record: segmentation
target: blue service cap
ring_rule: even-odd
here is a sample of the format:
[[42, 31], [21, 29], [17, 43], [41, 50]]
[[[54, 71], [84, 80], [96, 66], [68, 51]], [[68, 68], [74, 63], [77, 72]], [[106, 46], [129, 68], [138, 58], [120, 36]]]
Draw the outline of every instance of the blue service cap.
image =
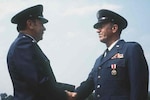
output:
[[48, 20], [44, 18], [42, 12], [43, 14], [43, 6], [41, 5], [37, 5], [32, 7], [31, 7], [24, 10], [20, 12], [13, 17], [12, 16], [11, 22], [15, 24], [18, 24], [23, 22], [27, 20], [32, 18], [35, 19], [40, 19], [43, 23], [43, 24], [48, 22]]
[[106, 9], [102, 9], [97, 12], [97, 17], [98, 21], [94, 26], [95, 29], [99, 28], [103, 23], [110, 22], [117, 24], [121, 29], [125, 29], [127, 27], [127, 23], [128, 24], [126, 19], [120, 15], [112, 11]]

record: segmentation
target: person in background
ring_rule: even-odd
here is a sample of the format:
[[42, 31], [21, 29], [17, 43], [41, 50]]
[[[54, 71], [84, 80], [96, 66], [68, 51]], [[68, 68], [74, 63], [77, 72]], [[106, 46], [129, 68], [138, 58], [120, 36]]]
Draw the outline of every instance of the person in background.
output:
[[39, 4], [26, 9], [20, 12], [14, 16], [11, 20], [12, 24], [17, 24], [17, 30], [19, 33], [18, 37], [15, 39], [10, 48], [8, 52], [7, 59], [8, 69], [12, 80], [14, 91], [14, 100], [70, 100], [68, 95], [65, 91], [65, 90], [74, 91], [75, 86], [73, 85], [62, 83], [57, 82], [54, 74], [50, 65], [50, 61], [49, 60], [38, 45], [37, 43], [41, 40], [43, 39], [43, 34], [46, 29], [43, 24], [47, 23], [49, 21], [43, 17], [43, 6]]
[[106, 44], [107, 49], [105, 51], [100, 57], [98, 57], [92, 70], [89, 74], [88, 79], [81, 83], [81, 84], [76, 90], [75, 92], [69, 92], [68, 90], [68, 93], [72, 94], [72, 97], [77, 100], [83, 100], [94, 91], [95, 97], [94, 95], [95, 100], [147, 100], [148, 90], [149, 73], [148, 69], [148, 65], [143, 52], [142, 48], [139, 43], [135, 42], [127, 42], [119, 38], [122, 32], [123, 28], [124, 30], [127, 26], [127, 21], [125, 18], [118, 14], [112, 11], [106, 9], [102, 9], [98, 11], [97, 15], [98, 21], [94, 26], [94, 28], [98, 30], [97, 31], [99, 38], [102, 43]]

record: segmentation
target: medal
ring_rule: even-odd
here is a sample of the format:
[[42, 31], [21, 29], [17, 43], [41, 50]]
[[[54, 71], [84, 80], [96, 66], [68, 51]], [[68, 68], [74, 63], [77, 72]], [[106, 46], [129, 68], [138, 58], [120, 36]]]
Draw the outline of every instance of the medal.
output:
[[113, 69], [111, 72], [112, 75], [117, 75], [117, 71]]
[[111, 67], [112, 71], [111, 72], [112, 75], [117, 75], [116, 66], [117, 68], [116, 64], [112, 64]]

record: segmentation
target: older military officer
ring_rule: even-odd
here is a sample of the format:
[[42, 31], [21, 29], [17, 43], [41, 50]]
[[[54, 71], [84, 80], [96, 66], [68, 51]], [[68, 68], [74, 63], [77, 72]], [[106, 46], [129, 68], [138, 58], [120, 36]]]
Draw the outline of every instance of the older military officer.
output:
[[67, 100], [69, 99], [67, 93], [64, 91], [67, 90], [73, 91], [75, 86], [71, 85], [57, 82], [51, 67], [50, 64], [49, 60], [45, 55], [40, 48], [37, 43], [38, 42], [43, 39], [43, 34], [46, 29], [43, 24], [47, 23], [49, 21], [43, 17], [43, 6], [41, 5], [37, 5], [32, 7], [31, 7], [24, 10], [15, 15], [11, 20], [12, 23], [17, 24], [17, 29], [19, 33], [18, 37], [15, 40], [12, 44], [9, 50], [7, 58], [8, 67], [11, 78], [13, 83], [14, 91], [14, 100]]
[[72, 96], [76, 98], [75, 99], [79, 100], [83, 100], [84, 99], [95, 90], [95, 100], [145, 100], [147, 99], [148, 89], [148, 77], [149, 73], [148, 71], [148, 67], [142, 48], [139, 43], [133, 42], [127, 42], [123, 40], [120, 39], [121, 31], [127, 27], [127, 20], [118, 14], [112, 11], [105, 9], [103, 9], [98, 11], [97, 15], [98, 21], [94, 26], [94, 28], [98, 30], [97, 31], [99, 38], [101, 42], [106, 44], [107, 48], [107, 50], [99, 57], [97, 59], [93, 68], [88, 77], [86, 81], [82, 82], [80, 86], [77, 88], [76, 93], [72, 93]]

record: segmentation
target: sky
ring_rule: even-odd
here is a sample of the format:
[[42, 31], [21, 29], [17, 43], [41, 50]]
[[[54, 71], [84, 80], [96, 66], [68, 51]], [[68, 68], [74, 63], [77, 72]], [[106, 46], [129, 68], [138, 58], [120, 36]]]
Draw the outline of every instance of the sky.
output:
[[11, 44], [17, 36], [18, 32], [16, 30], [16, 25], [10, 22], [11, 18], [17, 13], [27, 8], [38, 4], [42, 4], [44, 8], [43, 15], [50, 21], [43, 26], [47, 27], [43, 37], [43, 40], [39, 41], [39, 45], [43, 51], [50, 60], [51, 65], [55, 75], [58, 82], [73, 84], [79, 86], [82, 81], [86, 80], [86, 79], [94, 64], [96, 59], [103, 53], [106, 48], [105, 44], [101, 43], [99, 40], [98, 35], [93, 27], [93, 26], [97, 21], [96, 14], [98, 10], [103, 9], [108, 9], [116, 12], [126, 18], [128, 22], [128, 26], [122, 33], [121, 39], [123, 39], [126, 41], [134, 41], [140, 43], [144, 51], [145, 56], [149, 66], [150, 64], [150, 46], [149, 41], [150, 35], [149, 30], [149, 26], [150, 20], [149, 22], [150, 15], [149, 11], [150, 7], [150, 0], [0, 0], [0, 41], [1, 39], [0, 46], [0, 93], [13, 94], [13, 89], [11, 80], [8, 72], [6, 60], [8, 50]]

